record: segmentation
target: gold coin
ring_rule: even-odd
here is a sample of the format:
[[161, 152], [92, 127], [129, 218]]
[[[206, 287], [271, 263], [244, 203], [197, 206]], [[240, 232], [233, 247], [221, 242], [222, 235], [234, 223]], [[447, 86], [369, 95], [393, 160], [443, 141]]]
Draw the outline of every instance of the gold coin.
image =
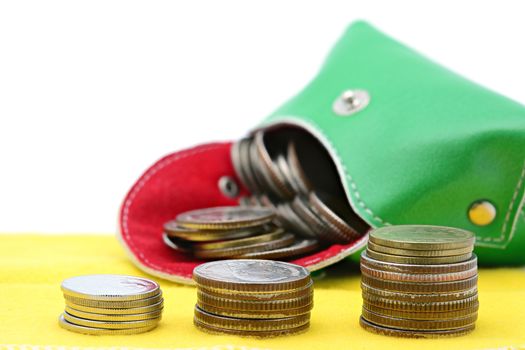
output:
[[140, 314], [152, 312], [157, 311], [163, 309], [163, 298], [158, 303], [148, 306], [127, 308], [123, 308], [93, 307], [77, 304], [74, 303], [66, 299], [65, 302], [66, 306], [74, 309], [88, 313], [95, 313], [107, 315], [125, 315]]
[[236, 258], [254, 259], [279, 259], [286, 258], [287, 260], [291, 258], [296, 257], [315, 251], [319, 246], [318, 241], [311, 239], [302, 239], [296, 240], [293, 244], [287, 247], [279, 248], [271, 250], [259, 252], [254, 252], [243, 254], [239, 256], [236, 256]]
[[274, 229], [273, 225], [264, 225], [251, 227], [226, 230], [203, 230], [186, 228], [178, 225], [176, 219], [168, 222], [164, 225], [164, 229], [167, 235], [171, 238], [180, 239], [191, 242], [204, 242], [231, 239], [235, 239], [253, 236], [254, 235], [270, 232]]
[[64, 280], [61, 285], [62, 292], [69, 297], [82, 299], [115, 302], [115, 301], [122, 302], [149, 298], [159, 294], [160, 288], [157, 283], [149, 279], [131, 276], [107, 274], [96, 274], [92, 275], [85, 275], [72, 277]]
[[418, 250], [432, 250], [455, 249], [463, 248], [473, 246], [475, 240], [475, 236], [472, 232], [456, 228], [441, 226], [417, 225], [396, 225], [392, 226], [386, 226], [373, 230], [369, 236], [369, 241], [384, 246], [395, 248]]
[[274, 319], [247, 319], [222, 316], [215, 315], [202, 310], [197, 305], [195, 308], [195, 319], [199, 322], [213, 327], [222, 328], [233, 330], [246, 331], [272, 331], [290, 329], [302, 326], [310, 322], [310, 313], [297, 316]]
[[239, 291], [220, 288], [211, 288], [199, 284], [198, 289], [202, 292], [215, 297], [220, 298], [228, 299], [232, 300], [233, 299], [241, 301], [256, 301], [267, 302], [281, 300], [285, 300], [306, 297], [313, 293], [313, 282], [311, 278], [307, 285], [295, 289], [280, 291], [279, 290], [275, 291]]
[[197, 243], [193, 245], [194, 249], [199, 250], [204, 250], [225, 249], [230, 248], [245, 247], [254, 244], [267, 242], [274, 241], [281, 238], [285, 235], [285, 231], [281, 228], [276, 228], [274, 231], [267, 233], [244, 238], [227, 240], [223, 241], [217, 241], [206, 243]]
[[241, 319], [278, 319], [292, 317], [310, 313], [313, 307], [313, 303], [299, 308], [275, 310], [237, 310], [213, 306], [202, 302], [203, 301], [198, 301], [197, 306], [202, 310], [211, 314], [216, 315]]
[[383, 335], [400, 337], [407, 338], [434, 338], [455, 337], [465, 335], [471, 332], [475, 329], [475, 324], [470, 325], [465, 327], [451, 330], [425, 331], [404, 330], [385, 327], [372, 323], [366, 320], [362, 317], [360, 317], [360, 325], [366, 330], [378, 334]]
[[434, 294], [430, 293], [424, 294], [419, 294], [398, 292], [381, 289], [379, 289], [369, 286], [362, 282], [361, 285], [363, 295], [367, 294], [367, 297], [384, 298], [392, 301], [420, 303], [433, 302], [441, 302], [465, 299], [473, 296], [477, 294], [477, 287], [465, 290], [446, 293], [440, 293]]
[[202, 259], [207, 259], [228, 258], [242, 255], [248, 253], [272, 250], [292, 245], [295, 239], [294, 235], [289, 233], [285, 233], [282, 237], [270, 241], [257, 243], [240, 247], [229, 248], [219, 249], [199, 250], [195, 250], [193, 253], [195, 257]]
[[235, 330], [230, 329], [211, 326], [204, 323], [201, 323], [198, 319], [194, 318], [194, 325], [199, 329], [207, 333], [214, 334], [226, 334], [240, 336], [244, 337], [267, 338], [281, 336], [285, 336], [299, 334], [304, 332], [308, 330], [309, 326], [309, 322], [305, 324], [298, 327], [280, 330], [268, 331], [257, 331]]
[[313, 303], [313, 290], [308, 294], [296, 298], [275, 300], [243, 300], [220, 297], [210, 294], [200, 289], [197, 292], [197, 301], [214, 307], [235, 310], [266, 311], [275, 311], [293, 309], [305, 307]]
[[363, 275], [367, 275], [375, 278], [382, 279], [399, 281], [412, 282], [436, 282], [453, 281], [466, 279], [474, 276], [478, 274], [477, 267], [472, 269], [461, 272], [438, 274], [413, 274], [399, 273], [374, 269], [368, 267], [362, 264], [360, 267], [360, 269]]
[[62, 315], [67, 322], [80, 326], [96, 328], [109, 329], [122, 329], [139, 328], [148, 327], [153, 325], [157, 325], [161, 318], [161, 317], [150, 319], [134, 321], [99, 321], [87, 319], [76, 317], [66, 312], [65, 311]]
[[409, 302], [387, 299], [375, 296], [375, 295], [363, 293], [363, 299], [367, 304], [374, 305], [383, 309], [390, 309], [409, 312], [443, 312], [460, 310], [478, 306], [478, 295], [476, 294], [468, 298], [442, 302]]
[[90, 307], [99, 308], [111, 308], [115, 309], [122, 308], [129, 308], [144, 307], [153, 305], [158, 303], [163, 300], [162, 293], [156, 295], [148, 298], [136, 300], [126, 301], [107, 301], [93, 300], [73, 297], [64, 294], [64, 298], [68, 301], [74, 304], [79, 305]]
[[473, 249], [473, 245], [462, 248], [454, 249], [428, 250], [412, 250], [408, 249], [394, 248], [377, 244], [369, 240], [368, 244], [368, 248], [374, 251], [387, 254], [394, 255], [406, 256], [411, 257], [444, 257], [461, 255], [471, 253]]
[[118, 329], [109, 329], [88, 327], [75, 324], [68, 322], [62, 314], [59, 318], [59, 326], [64, 329], [78, 333], [92, 335], [129, 335], [142, 333], [147, 332], [157, 327], [157, 323], [148, 326], [136, 328]]
[[385, 280], [374, 278], [366, 275], [362, 275], [362, 282], [365, 284], [378, 289], [385, 289], [391, 291], [420, 294], [431, 293], [435, 294], [442, 293], [447, 293], [466, 290], [477, 286], [477, 275], [468, 279], [458, 281], [440, 282], [428, 283], [430, 282], [404, 282]]
[[475, 305], [468, 308], [448, 311], [437, 312], [433, 311], [427, 312], [419, 312], [397, 310], [379, 307], [373, 304], [369, 304], [365, 302], [363, 305], [363, 307], [370, 311], [380, 315], [385, 316], [415, 320], [434, 320], [460, 318], [468, 316], [477, 312], [479, 308], [479, 304], [475, 304]]
[[249, 259], [237, 259], [233, 260], [225, 260], [205, 263], [196, 267], [193, 272], [193, 278], [199, 287], [203, 287], [209, 289], [240, 292], [264, 293], [271, 292], [269, 293], [292, 291], [303, 287], [307, 285], [311, 282], [310, 273], [306, 268], [294, 264], [276, 261]]
[[472, 253], [469, 253], [455, 256], [437, 257], [410, 257], [406, 256], [392, 255], [378, 252], [371, 250], [369, 246], [366, 251], [367, 255], [372, 258], [378, 260], [394, 263], [409, 264], [430, 265], [443, 264], [447, 264], [465, 261], [472, 257]]
[[97, 321], [135, 321], [151, 319], [155, 319], [161, 317], [162, 313], [162, 309], [146, 313], [136, 314], [121, 314], [123, 315], [115, 314], [105, 314], [86, 312], [79, 310], [66, 306], [65, 310], [67, 314], [77, 317]]
[[430, 320], [416, 320], [386, 316], [381, 315], [370, 311], [363, 307], [362, 312], [362, 317], [370, 322], [381, 326], [406, 330], [448, 330], [467, 327], [475, 323], [477, 319], [477, 313], [471, 314], [465, 317], [448, 319]]
[[258, 226], [270, 223], [275, 215], [271, 209], [259, 207], [248, 207], [233, 206], [229, 207], [214, 207], [189, 211], [179, 214], [176, 219], [177, 224], [181, 226], [194, 229], [211, 230], [228, 230], [238, 228], [242, 228]]
[[431, 265], [403, 264], [387, 262], [374, 259], [367, 255], [366, 250], [361, 253], [361, 264], [374, 269], [386, 271], [390, 271], [400, 273], [421, 274], [436, 274], [460, 272], [470, 270], [477, 267], [477, 258], [475, 254], [468, 260], [462, 262], [447, 264]]

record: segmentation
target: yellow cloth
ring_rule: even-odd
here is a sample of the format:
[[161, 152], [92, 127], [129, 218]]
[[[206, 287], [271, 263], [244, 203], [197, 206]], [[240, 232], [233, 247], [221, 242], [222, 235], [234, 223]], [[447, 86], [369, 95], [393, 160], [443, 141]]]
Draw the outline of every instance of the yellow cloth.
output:
[[479, 288], [480, 310], [476, 330], [468, 336], [436, 340], [395, 338], [371, 334], [360, 328], [358, 321], [361, 305], [358, 270], [349, 261], [328, 269], [325, 276], [315, 281], [315, 306], [312, 314], [311, 328], [308, 332], [295, 336], [261, 340], [231, 336], [221, 336], [205, 334], [194, 327], [192, 321], [196, 292], [194, 287], [184, 286], [159, 280], [165, 296], [165, 310], [163, 319], [157, 329], [145, 334], [129, 336], [90, 336], [73, 333], [60, 328], [56, 321], [64, 306], [60, 283], [65, 278], [77, 275], [95, 273], [115, 273], [137, 275], [145, 275], [132, 265], [113, 236], [27, 235], [0, 235], [0, 345], [0, 349], [39, 349], [46, 350], [80, 348], [113, 348], [210, 349], [305, 349], [401, 349], [405, 350], [414, 349], [504, 349], [525, 347], [525, 269], [481, 269], [479, 276]]

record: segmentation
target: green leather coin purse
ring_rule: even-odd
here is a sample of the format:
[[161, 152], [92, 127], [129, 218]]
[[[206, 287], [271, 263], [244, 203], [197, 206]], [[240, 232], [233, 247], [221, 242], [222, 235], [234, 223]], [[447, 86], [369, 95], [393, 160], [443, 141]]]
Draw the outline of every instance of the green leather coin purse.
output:
[[[513, 265], [525, 263], [525, 215], [523, 209], [525, 185], [525, 107], [466, 79], [406, 47], [363, 22], [356, 22], [349, 27], [332, 50], [318, 74], [302, 91], [279, 108], [251, 132], [263, 129], [270, 139], [283, 140], [294, 138], [317, 144], [323, 151], [299, 150], [317, 180], [315, 185], [344, 201], [350, 210], [369, 228], [399, 224], [426, 224], [459, 227], [476, 233], [475, 251], [482, 265]], [[203, 207], [237, 204], [241, 196], [250, 195], [244, 187], [236, 196], [225, 196], [217, 184], [225, 175], [237, 180], [230, 155], [231, 143], [203, 145], [166, 156], [149, 168], [131, 189], [122, 205], [119, 236], [129, 254], [139, 267], [158, 276], [182, 282], [191, 282], [191, 272], [201, 261], [170, 251], [162, 242], [162, 224], [183, 211]], [[348, 256], [357, 259], [366, 242], [366, 237], [345, 246], [336, 245], [294, 261], [313, 270], [329, 265]]]

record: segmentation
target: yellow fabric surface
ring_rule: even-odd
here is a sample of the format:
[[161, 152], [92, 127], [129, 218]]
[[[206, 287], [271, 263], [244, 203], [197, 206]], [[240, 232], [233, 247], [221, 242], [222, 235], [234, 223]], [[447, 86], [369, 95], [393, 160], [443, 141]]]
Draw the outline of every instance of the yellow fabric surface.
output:
[[40, 349], [101, 348], [209, 349], [355, 349], [463, 349], [525, 348], [525, 269], [481, 269], [479, 276], [479, 290], [480, 308], [477, 329], [468, 336], [436, 340], [395, 338], [371, 334], [360, 328], [358, 321], [361, 305], [358, 269], [348, 261], [328, 269], [325, 276], [315, 280], [315, 306], [312, 314], [311, 328], [308, 332], [294, 336], [260, 340], [242, 337], [209, 335], [199, 331], [192, 325], [193, 309], [196, 297], [196, 288], [159, 280], [165, 296], [165, 309], [163, 319], [157, 329], [145, 334], [129, 336], [92, 336], [77, 334], [61, 329], [56, 321], [64, 306], [60, 285], [63, 279], [77, 275], [95, 273], [111, 273], [145, 275], [132, 265], [113, 236], [26, 235], [0, 235], [0, 348], [13, 349]]

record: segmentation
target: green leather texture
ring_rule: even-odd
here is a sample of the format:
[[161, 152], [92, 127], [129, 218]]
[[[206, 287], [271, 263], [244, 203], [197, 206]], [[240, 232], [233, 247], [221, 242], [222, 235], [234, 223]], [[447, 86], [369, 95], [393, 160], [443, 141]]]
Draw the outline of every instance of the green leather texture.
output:
[[[480, 263], [486, 265], [525, 264], [525, 215], [523, 211], [525, 183], [525, 107], [474, 83], [441, 66], [383, 34], [365, 22], [356, 22], [349, 27], [329, 55], [317, 76], [297, 95], [283, 105], [263, 122], [263, 127], [287, 124], [300, 126], [314, 134], [329, 150], [336, 164], [348, 198], [355, 211], [373, 227], [394, 224], [427, 224], [453, 226], [468, 229], [476, 233], [476, 250]], [[365, 89], [372, 96], [369, 105], [358, 113], [344, 117], [335, 114], [332, 109], [333, 101], [346, 89]], [[496, 219], [488, 226], [476, 226], [469, 221], [468, 209], [473, 202], [482, 199], [491, 201], [497, 209]]]

